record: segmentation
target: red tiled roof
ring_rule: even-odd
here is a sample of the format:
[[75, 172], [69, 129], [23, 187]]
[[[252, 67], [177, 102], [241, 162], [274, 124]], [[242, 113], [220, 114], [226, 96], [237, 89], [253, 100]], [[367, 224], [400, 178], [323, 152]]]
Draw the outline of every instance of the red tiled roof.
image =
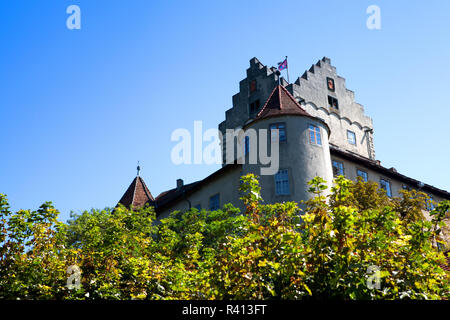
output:
[[202, 181], [197, 181], [192, 183], [184, 185], [179, 188], [176, 188], [165, 191], [161, 193], [155, 198], [155, 202], [157, 214], [159, 213], [160, 209], [160, 208], [164, 207], [169, 204], [174, 200], [179, 198], [183, 196], [188, 192], [192, 190], [197, 184], [201, 182]]
[[311, 115], [306, 112], [289, 92], [282, 85], [277, 85], [272, 92], [267, 101], [261, 110], [257, 115], [255, 119], [256, 120], [278, 115], [299, 115], [311, 117]]
[[150, 202], [154, 202], [154, 198], [145, 184], [145, 183], [141, 177], [137, 176], [132, 182], [120, 200], [119, 203], [127, 207], [131, 207], [137, 208], [142, 207], [145, 203]]

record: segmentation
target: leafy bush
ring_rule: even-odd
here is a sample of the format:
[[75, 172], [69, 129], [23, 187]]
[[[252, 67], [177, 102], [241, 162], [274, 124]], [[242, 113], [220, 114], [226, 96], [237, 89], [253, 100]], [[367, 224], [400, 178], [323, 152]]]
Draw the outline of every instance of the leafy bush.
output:
[[[242, 214], [230, 204], [214, 212], [193, 209], [186, 212], [175, 212], [157, 223], [153, 206], [132, 210], [120, 206], [112, 210], [93, 210], [73, 215], [67, 223], [57, 221], [58, 211], [48, 202], [35, 211], [21, 210], [12, 214], [5, 195], [0, 195], [0, 298], [5, 299], [442, 299], [449, 298], [448, 274], [440, 266], [446, 259], [435, 247], [439, 242], [444, 219], [449, 217], [450, 201], [443, 201], [430, 213], [431, 221], [425, 220], [422, 213], [425, 206], [426, 196], [418, 192], [404, 192], [401, 198], [389, 199], [374, 183], [352, 182], [342, 177], [337, 178], [328, 198], [323, 195], [326, 185], [320, 177], [310, 181], [310, 191], [314, 197], [300, 205], [294, 202], [263, 204], [257, 178], [252, 174], [242, 177], [241, 192], [246, 211]], [[73, 276], [66, 270], [74, 264], [81, 269], [80, 288], [69, 289]]]

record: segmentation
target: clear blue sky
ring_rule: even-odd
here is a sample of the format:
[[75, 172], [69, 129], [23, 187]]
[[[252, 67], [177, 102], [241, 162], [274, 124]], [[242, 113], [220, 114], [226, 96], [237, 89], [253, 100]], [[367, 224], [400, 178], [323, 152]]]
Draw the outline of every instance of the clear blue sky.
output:
[[[12, 209], [35, 209], [45, 201], [51, 201], [62, 212], [61, 219], [67, 219], [70, 212], [115, 205], [136, 174], [136, 161], [141, 160], [141, 174], [154, 195], [173, 187], [180, 176], [188, 183], [202, 178], [218, 169], [219, 165], [173, 165], [169, 153], [174, 145], [169, 138], [175, 128], [193, 129], [193, 120], [203, 120], [204, 128], [215, 128], [224, 118], [252, 57], [257, 57], [262, 63], [272, 66], [288, 55], [291, 81], [324, 56], [329, 58], [374, 122], [376, 155], [386, 167], [395, 167], [401, 173], [450, 191], [449, 105], [450, 43], [450, 1], [241, 1], [147, 1], [62, 0], [56, 1], [2, 0], [0, 4], [0, 117], [1, 123], [0, 192], [8, 195]], [[66, 8], [72, 4], [80, 5], [82, 15], [81, 30], [68, 30]], [[381, 8], [382, 30], [368, 30], [366, 8], [374, 3]]]

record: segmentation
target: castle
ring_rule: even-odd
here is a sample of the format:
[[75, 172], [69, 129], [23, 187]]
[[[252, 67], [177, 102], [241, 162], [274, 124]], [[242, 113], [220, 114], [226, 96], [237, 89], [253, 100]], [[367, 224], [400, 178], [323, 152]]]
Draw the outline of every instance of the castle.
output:
[[266, 129], [277, 134], [266, 139], [269, 146], [275, 138], [279, 148], [278, 171], [274, 174], [260, 176], [261, 195], [266, 203], [307, 200], [309, 196], [307, 182], [317, 176], [321, 176], [331, 184], [334, 176], [343, 175], [349, 179], [356, 180], [358, 176], [367, 181], [376, 181], [390, 197], [399, 196], [399, 191], [415, 189], [429, 194], [428, 210], [433, 209], [433, 203], [446, 199], [450, 201], [450, 193], [401, 174], [394, 168], [385, 168], [375, 157], [372, 119], [365, 115], [363, 106], [355, 102], [354, 92], [346, 88], [345, 79], [339, 76], [329, 58], [324, 57], [315, 64], [293, 83], [288, 83], [280, 74], [276, 68], [264, 66], [257, 58], [251, 59], [246, 78], [239, 82], [239, 92], [232, 97], [232, 107], [225, 112], [226, 118], [218, 127], [224, 138], [221, 142], [223, 167], [204, 179], [184, 185], [182, 178], [177, 180], [176, 187], [154, 197], [139, 174], [135, 178], [119, 202], [126, 206], [140, 207], [148, 203], [155, 207], [158, 219], [166, 217], [174, 210], [187, 210], [194, 207], [198, 209], [216, 210], [228, 202], [242, 209], [239, 190], [240, 177], [250, 172], [258, 175], [262, 164], [248, 161], [252, 151], [246, 141], [243, 156], [232, 161], [226, 161], [227, 147], [234, 144], [226, 134], [227, 129], [240, 129], [244, 133]]

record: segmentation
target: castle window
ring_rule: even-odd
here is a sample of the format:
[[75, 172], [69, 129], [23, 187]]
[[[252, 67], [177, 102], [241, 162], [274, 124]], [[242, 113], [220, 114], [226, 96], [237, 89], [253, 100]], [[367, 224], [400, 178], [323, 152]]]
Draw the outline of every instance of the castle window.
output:
[[426, 200], [426, 209], [429, 211], [435, 210], [433, 209], [435, 208], [433, 199], [430, 195]]
[[340, 175], [344, 176], [344, 168], [343, 163], [335, 160], [332, 161], [333, 170], [333, 174], [334, 176], [338, 176]]
[[320, 128], [316, 126], [312, 125], [309, 125], [309, 131], [310, 143], [313, 144], [321, 145], [321, 137]]
[[338, 102], [339, 101], [335, 98], [331, 96], [328, 96], [328, 107], [330, 108], [339, 109]]
[[250, 113], [253, 114], [257, 112], [260, 106], [260, 104], [259, 100], [257, 100], [253, 102], [250, 105]]
[[357, 176], [362, 178], [363, 181], [366, 182], [368, 181], [368, 176], [367, 172], [366, 172], [362, 170], [357, 169]]
[[257, 83], [256, 80], [251, 80], [249, 86], [249, 88], [250, 94], [256, 91], [257, 87]]
[[381, 178], [380, 181], [380, 187], [385, 190], [388, 197], [392, 197], [392, 195], [390, 183], [389, 181]]
[[218, 210], [220, 207], [220, 195], [219, 193], [210, 197], [209, 202], [209, 208], [211, 211]]
[[327, 86], [328, 90], [329, 90], [333, 92], [335, 91], [334, 79], [327, 77]]
[[403, 184], [402, 186], [403, 190], [410, 191], [412, 191], [412, 188], [410, 186]]
[[244, 155], [247, 155], [249, 153], [250, 149], [250, 140], [249, 136], [245, 136], [244, 141]]
[[279, 170], [279, 171], [275, 176], [275, 191], [276, 195], [288, 195], [290, 194], [288, 170], [284, 169], [285, 170]]
[[349, 130], [347, 130], [347, 139], [350, 144], [355, 145], [356, 145], [356, 136], [354, 132]]
[[[279, 142], [283, 142], [286, 141], [286, 127], [284, 123], [278, 123], [276, 124], [272, 124], [270, 125], [271, 135], [272, 138], [271, 139], [272, 141], [276, 141], [278, 136], [279, 136]], [[272, 136], [272, 130], [275, 130], [278, 129], [278, 134], [276, 133], [275, 132]]]

